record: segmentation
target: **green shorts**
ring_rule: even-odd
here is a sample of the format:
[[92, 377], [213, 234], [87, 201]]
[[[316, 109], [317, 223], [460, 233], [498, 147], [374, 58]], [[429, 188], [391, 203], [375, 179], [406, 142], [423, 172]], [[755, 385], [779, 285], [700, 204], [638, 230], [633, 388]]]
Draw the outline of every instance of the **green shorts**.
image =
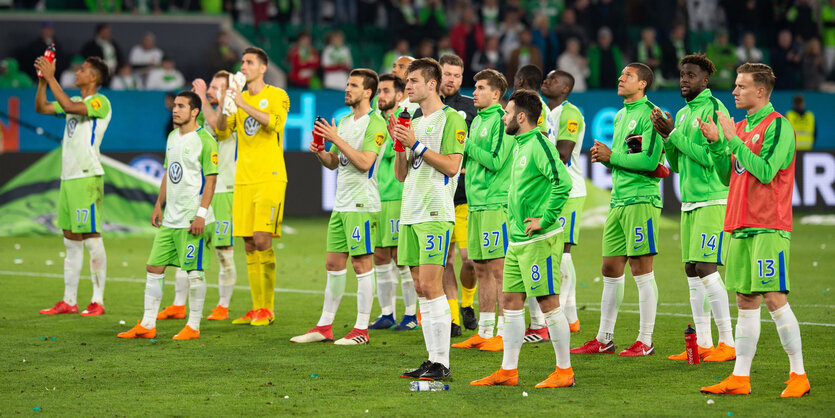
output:
[[585, 196], [581, 196], [582, 197], [569, 198], [566, 202], [558, 219], [564, 230], [565, 243], [577, 245], [579, 241], [580, 217], [584, 206]]
[[775, 232], [757, 234], [744, 238], [731, 238], [729, 246], [725, 278], [727, 290], [745, 294], [759, 293], [776, 291], [789, 292], [790, 288], [789, 277], [789, 267], [790, 239], [786, 238]]
[[398, 242], [400, 223], [401, 200], [395, 201], [385, 201], [381, 202], [382, 209], [380, 213], [375, 242], [375, 247], [396, 247]]
[[524, 293], [529, 297], [545, 296], [559, 294], [560, 286], [560, 264], [564, 248], [563, 232], [559, 232], [551, 236], [522, 244], [510, 244], [505, 258], [503, 274], [503, 293]]
[[705, 263], [724, 264], [726, 258], [728, 243], [730, 236], [723, 233], [725, 211], [726, 205], [711, 205], [681, 213], [681, 233], [682, 261], [686, 263], [699, 262]]
[[441, 221], [431, 221], [409, 225], [402, 225], [397, 250], [398, 264], [406, 266], [433, 265], [445, 266], [450, 242], [450, 234], [454, 223]]
[[233, 245], [233, 231], [232, 216], [233, 192], [216, 193], [212, 200], [211, 205], [215, 219], [215, 230], [213, 236], [215, 247], [224, 247]]
[[60, 185], [58, 206], [57, 225], [59, 229], [68, 230], [74, 233], [101, 233], [101, 210], [103, 198], [103, 176], [93, 176], [61, 181]]
[[153, 266], [171, 266], [180, 267], [183, 271], [204, 270], [209, 266], [212, 244], [212, 233], [214, 225], [207, 223], [203, 235], [192, 235], [187, 228], [169, 228], [162, 225], [156, 234], [147, 264]]
[[378, 213], [358, 212], [345, 212], [333, 211], [329, 222], [326, 248], [328, 252], [347, 253], [351, 256], [359, 256], [373, 253], [374, 249], [374, 234], [376, 233]]
[[501, 258], [505, 257], [508, 245], [507, 216], [505, 209], [470, 211], [468, 221], [468, 241], [467, 245], [468, 251], [468, 258], [472, 260], [488, 260]]
[[603, 257], [622, 256], [637, 256], [657, 254], [658, 224], [658, 219], [660, 215], [660, 209], [648, 203], [639, 203], [626, 206], [610, 208], [604, 226], [602, 253]]

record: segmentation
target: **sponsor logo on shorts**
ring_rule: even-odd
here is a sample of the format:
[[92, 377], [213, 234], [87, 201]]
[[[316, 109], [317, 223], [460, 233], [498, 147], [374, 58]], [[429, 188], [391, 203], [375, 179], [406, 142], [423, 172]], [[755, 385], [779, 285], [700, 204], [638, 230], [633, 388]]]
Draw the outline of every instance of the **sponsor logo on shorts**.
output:
[[488, 254], [491, 254], [497, 250], [497, 248], [493, 248], [495, 249], [488, 250]]
[[536, 290], [538, 288], [542, 286], [542, 284], [538, 284], [540, 285], [532, 286], [531, 285], [531, 290]]
[[567, 124], [567, 129], [569, 133], [574, 134], [578, 131], [579, 124], [578, 121], [574, 120], [569, 120]]
[[761, 282], [762, 285], [767, 285], [775, 280], [776, 279], [772, 279], [767, 281], [763, 280]]
[[244, 131], [247, 136], [253, 136], [257, 133], [261, 126], [259, 122], [250, 116], [247, 116], [244, 122]]
[[178, 184], [182, 179], [183, 173], [183, 169], [180, 163], [175, 161], [169, 167], [168, 172], [169, 176], [169, 180], [173, 183]]
[[352, 251], [358, 248], [360, 246], [352, 246], [351, 249]]
[[431, 258], [435, 257], [441, 254], [431, 254], [427, 257]]
[[77, 126], [78, 122], [78, 120], [74, 118], [71, 118], [67, 120], [67, 137], [71, 138], [73, 136]]

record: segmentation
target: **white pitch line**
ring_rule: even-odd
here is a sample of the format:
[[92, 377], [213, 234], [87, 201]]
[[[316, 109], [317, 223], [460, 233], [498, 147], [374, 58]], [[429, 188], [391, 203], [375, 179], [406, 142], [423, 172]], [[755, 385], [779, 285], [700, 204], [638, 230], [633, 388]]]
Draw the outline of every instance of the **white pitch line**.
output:
[[[0, 276], [18, 276], [48, 278], [63, 278], [63, 274], [51, 273], [23, 272], [4, 271], [0, 269]], [[324, 291], [301, 289], [276, 288], [276, 293], [284, 293], [315, 294], [319, 295], [324, 294]], [[108, 277], [107, 281], [125, 282], [132, 283], [146, 283], [144, 279], [118, 277]], [[668, 312], [657, 312], [657, 315], [692, 318], [692, 314]], [[804, 322], [799, 322], [800, 325], [831, 327], [835, 327], [835, 324], [826, 323]], [[835, 308], [835, 305], [793, 305], [793, 307], [806, 308]], [[619, 310], [621, 313], [640, 314], [640, 312], [635, 310]], [[669, 303], [670, 304], [659, 304], [665, 306], [689, 306], [689, 304], [681, 304]], [[240, 290], [249, 290], [249, 286], [242, 286], [238, 285], [233, 288]], [[590, 307], [586, 306], [584, 310], [599, 312], [599, 308]], [[357, 293], [344, 293], [344, 296], [356, 297]], [[589, 305], [592, 303], [577, 302], [577, 306]], [[633, 303], [622, 303], [621, 305], [637, 306], [639, 304]], [[773, 323], [773, 320], [765, 319], [761, 319], [761, 322]], [[217, 288], [218, 284], [207, 284], [207, 287]], [[175, 284], [169, 281], [164, 284], [171, 286]]]

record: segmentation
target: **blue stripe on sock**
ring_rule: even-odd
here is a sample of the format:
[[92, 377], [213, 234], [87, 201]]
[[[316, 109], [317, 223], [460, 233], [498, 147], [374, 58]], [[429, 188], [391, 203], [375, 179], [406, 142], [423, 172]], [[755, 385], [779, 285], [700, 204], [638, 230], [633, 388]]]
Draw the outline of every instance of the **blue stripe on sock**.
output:
[[786, 286], [785, 259], [785, 255], [782, 250], [778, 255], [779, 280], [780, 290], [782, 291], [786, 291]]
[[554, 293], [554, 289], [552, 269], [552, 258], [550, 255], [546, 260], [547, 278], [549, 293], [550, 294], [552, 295], [556, 293]]

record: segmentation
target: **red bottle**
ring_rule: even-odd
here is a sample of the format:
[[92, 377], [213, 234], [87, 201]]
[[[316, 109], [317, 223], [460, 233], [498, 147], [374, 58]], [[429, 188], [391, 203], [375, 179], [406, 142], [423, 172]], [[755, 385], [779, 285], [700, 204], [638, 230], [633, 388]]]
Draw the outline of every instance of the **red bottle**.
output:
[[[315, 126], [312, 135], [313, 133], [313, 142], [316, 147], [318, 151], [324, 151], [325, 149], [324, 138], [316, 133]], [[320, 116], [317, 116], [316, 120], [314, 121], [319, 122], [323, 122], [326, 120]]]
[[[411, 121], [411, 116], [405, 108], [399, 115], [397, 120], [397, 124], [409, 128]], [[399, 152], [405, 151], [405, 148], [399, 140], [395, 139], [393, 141], [393, 150]]]
[[689, 364], [700, 364], [700, 357], [698, 349], [697, 339], [697, 335], [695, 330], [688, 323], [688, 327], [685, 332], [685, 338], [687, 359]]
[[[44, 53], [44, 57], [51, 63], [55, 61], [56, 51], [54, 43], [49, 45], [46, 49]], [[37, 72], [38, 77], [42, 77], [42, 75], [40, 71]]]

